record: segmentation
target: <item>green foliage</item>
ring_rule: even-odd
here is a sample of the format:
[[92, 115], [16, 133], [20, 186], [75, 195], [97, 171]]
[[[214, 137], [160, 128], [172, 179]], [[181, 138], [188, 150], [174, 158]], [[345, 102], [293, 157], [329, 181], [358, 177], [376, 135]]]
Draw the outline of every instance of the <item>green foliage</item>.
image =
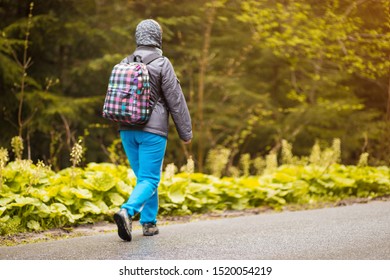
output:
[[[379, 196], [390, 195], [390, 171], [389, 167], [347, 166], [334, 163], [325, 166], [311, 163], [306, 165], [289, 165], [274, 166], [262, 175], [224, 178], [199, 173], [183, 172], [175, 174], [176, 168], [172, 163], [164, 173], [159, 188], [160, 215], [182, 215], [227, 210], [241, 210], [255, 207], [268, 206], [278, 210], [289, 204], [314, 204], [320, 202], [336, 201], [350, 197], [371, 198]], [[109, 163], [90, 163], [84, 168], [71, 167], [56, 173], [41, 163], [35, 165], [26, 160], [17, 160], [7, 164], [3, 170], [3, 183], [0, 190], [0, 234], [4, 235], [24, 231], [39, 231], [55, 227], [61, 227], [93, 222], [101, 220], [111, 220], [112, 216], [127, 199], [136, 182], [133, 172], [125, 166], [119, 166]]]
[[[264, 0], [258, 1], [247, 0], [241, 2], [243, 13], [237, 16], [239, 20], [251, 26], [254, 47], [263, 59], [260, 63], [268, 62], [265, 66], [252, 71], [276, 83], [268, 82], [266, 87], [272, 94], [274, 122], [264, 128], [273, 127], [271, 132], [278, 139], [304, 143], [314, 142], [316, 138], [327, 139], [338, 137], [349, 143], [343, 156], [350, 161], [353, 153], [356, 160], [356, 150], [363, 145], [363, 134], [369, 135], [370, 141], [375, 139], [376, 130], [380, 128], [379, 111], [377, 116], [365, 106], [375, 98], [374, 90], [378, 93], [383, 90], [364, 89], [364, 102], [356, 98], [358, 90], [351, 81], [355, 81], [356, 85], [361, 83], [361, 79], [380, 82], [383, 88], [388, 88], [389, 50], [389, 30], [369, 15], [373, 12], [383, 21], [388, 14], [383, 13], [383, 5], [377, 1], [362, 1], [358, 4], [347, 1], [326, 1], [318, 2], [307, 0], [277, 2]], [[296, 149], [300, 155], [307, 151], [308, 147], [301, 146]], [[256, 140], [264, 142], [265, 136], [257, 131]], [[281, 145], [277, 139], [274, 147]], [[267, 72], [262, 69], [273, 69]], [[348, 136], [343, 132], [349, 131]], [[381, 142], [386, 141], [382, 137]]]
[[[85, 169], [79, 169], [75, 167], [68, 168], [56, 173], [49, 168], [41, 164], [35, 165], [26, 160], [11, 161], [3, 170], [3, 183], [0, 192], [0, 218], [2, 222], [2, 233], [12, 233], [17, 224], [17, 230], [39, 230], [68, 225], [86, 223], [104, 219], [110, 219], [111, 216], [125, 200], [135, 182], [135, 178], [126, 167], [109, 164], [98, 164], [90, 163]], [[16, 224], [16, 218], [20, 219]], [[10, 225], [9, 221], [13, 221]]]
[[[196, 160], [196, 170], [206, 161], [208, 152], [222, 146], [230, 151], [227, 166], [210, 169], [210, 162], [205, 170], [215, 174], [239, 175], [241, 171], [237, 169], [243, 154], [250, 154], [251, 159], [257, 157], [256, 169], [252, 164], [250, 172], [264, 169], [265, 158], [271, 150], [278, 152], [283, 147], [282, 139], [294, 144], [294, 152], [298, 157], [308, 153], [317, 138], [327, 142], [339, 137], [344, 145], [342, 161], [349, 164], [357, 163], [361, 152], [370, 152], [370, 163], [388, 164], [389, 136], [384, 119], [388, 91], [390, 11], [389, 1], [352, 1], [348, 0], [326, 1], [302, 0], [287, 1], [251, 0], [202, 0], [198, 1], [176, 0], [142, 2], [133, 0], [97, 1], [55, 0], [34, 2], [34, 15], [29, 8], [31, 0], [0, 1], [0, 113], [0, 145], [10, 149], [9, 143], [22, 123], [26, 158], [43, 159], [56, 170], [70, 166], [69, 153], [86, 128], [92, 131], [83, 143], [90, 153], [84, 153], [85, 162], [103, 162], [109, 160], [117, 164], [127, 165], [126, 158], [118, 153], [121, 148], [117, 139], [116, 126], [102, 120], [100, 113], [111, 67], [134, 50], [134, 28], [141, 18], [156, 18], [164, 29], [163, 52], [172, 61], [184, 92], [193, 120], [194, 138], [189, 152]], [[178, 148], [180, 140], [171, 125], [170, 143], [167, 147], [167, 161], [183, 164], [188, 156]], [[282, 161], [295, 163], [295, 159], [286, 154]], [[203, 103], [198, 99], [202, 91]], [[25, 95], [21, 95], [23, 83]]]

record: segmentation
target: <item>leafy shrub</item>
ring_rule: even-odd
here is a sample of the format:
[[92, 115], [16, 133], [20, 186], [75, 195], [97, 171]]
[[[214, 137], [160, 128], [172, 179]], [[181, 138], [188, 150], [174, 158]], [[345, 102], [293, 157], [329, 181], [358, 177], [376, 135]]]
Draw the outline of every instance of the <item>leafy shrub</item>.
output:
[[71, 167], [56, 173], [49, 168], [41, 165], [35, 165], [26, 160], [18, 160], [8, 164], [3, 170], [3, 182], [0, 192], [0, 232], [5, 233], [12, 233], [8, 225], [16, 217], [20, 217], [19, 228], [29, 230], [38, 230], [75, 224], [88, 223], [104, 219], [109, 219], [114, 212], [118, 210], [121, 204], [125, 201], [135, 182], [135, 176], [125, 167], [106, 163], [100, 164], [90, 163], [83, 169]]
[[[351, 197], [376, 197], [390, 194], [390, 171], [388, 167], [349, 166], [334, 163], [325, 167], [314, 164], [273, 166], [261, 176], [227, 177], [221, 178], [211, 175], [188, 172], [174, 174], [176, 169], [172, 164], [164, 175], [159, 187], [160, 215], [181, 215], [233, 209], [238, 210], [263, 206], [268, 206], [278, 209], [287, 204], [298, 204], [315, 203], [321, 201], [335, 201]], [[17, 160], [7, 164], [2, 171], [3, 178], [0, 193], [0, 234], [11, 234], [22, 231], [36, 231], [52, 228], [93, 222], [101, 220], [111, 220], [112, 215], [124, 203], [136, 182], [134, 174], [128, 167], [105, 163], [90, 163], [84, 168], [71, 167], [56, 173], [41, 163], [36, 165], [26, 160]]]

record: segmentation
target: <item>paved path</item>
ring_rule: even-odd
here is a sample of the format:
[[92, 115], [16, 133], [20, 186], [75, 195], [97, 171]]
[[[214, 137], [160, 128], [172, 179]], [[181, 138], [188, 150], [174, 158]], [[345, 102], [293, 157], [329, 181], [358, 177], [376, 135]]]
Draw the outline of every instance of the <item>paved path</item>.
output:
[[292, 260], [341, 259], [353, 260], [360, 259], [381, 259], [390, 260], [390, 202], [386, 201], [340, 207], [293, 212], [274, 213], [215, 220], [202, 221], [164, 226], [160, 228], [160, 234], [153, 237], [144, 237], [139, 229], [133, 232], [133, 241], [129, 243], [120, 241], [116, 233], [101, 234], [94, 236], [74, 238], [71, 239], [10, 247], [0, 247], [0, 259], [17, 259], [21, 260], [40, 259], [48, 260], [53, 259], [97, 260], [102, 259], [124, 260], [128, 259], [145, 260], [181, 260], [268, 259]]

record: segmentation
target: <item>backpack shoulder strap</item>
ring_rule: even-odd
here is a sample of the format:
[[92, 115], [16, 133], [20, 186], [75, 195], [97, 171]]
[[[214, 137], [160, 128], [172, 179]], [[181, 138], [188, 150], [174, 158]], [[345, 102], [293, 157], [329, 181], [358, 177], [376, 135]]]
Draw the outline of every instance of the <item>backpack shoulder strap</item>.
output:
[[133, 53], [132, 55], [130, 55], [126, 58], [126, 62], [129, 64], [132, 62], [134, 62], [135, 57]]
[[[149, 55], [142, 59], [143, 63], [145, 63], [147, 65], [154, 61], [155, 60], [163, 56], [157, 53], [153, 53]], [[158, 98], [154, 102], [151, 109], [151, 111], [152, 113], [154, 109], [158, 102], [159, 102], [161, 98], [161, 94], [158, 94]], [[158, 86], [161, 87], [161, 86], [162, 85]]]
[[150, 63], [158, 58], [162, 57], [163, 56], [157, 53], [153, 53], [143, 58], [141, 56], [132, 54], [130, 55], [126, 58], [127, 62], [127, 63], [138, 62], [136, 61], [141, 62], [147, 65], [147, 64], [151, 64]]
[[158, 58], [162, 57], [161, 55], [157, 53], [152, 53], [154, 54], [151, 54], [142, 59], [142, 62], [146, 64], [150, 64], [150, 63]]

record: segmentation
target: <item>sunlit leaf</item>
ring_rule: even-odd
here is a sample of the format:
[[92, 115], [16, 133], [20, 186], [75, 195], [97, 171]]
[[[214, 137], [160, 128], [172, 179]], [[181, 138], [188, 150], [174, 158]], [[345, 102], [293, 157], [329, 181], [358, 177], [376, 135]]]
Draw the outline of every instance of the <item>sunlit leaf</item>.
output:
[[87, 189], [77, 188], [71, 188], [70, 191], [72, 193], [78, 198], [83, 199], [91, 199], [93, 196], [92, 192]]
[[36, 231], [40, 231], [42, 229], [39, 223], [40, 222], [38, 222], [34, 220], [31, 220], [27, 222], [27, 226], [28, 228], [33, 230]]
[[121, 206], [125, 201], [125, 200], [122, 196], [117, 193], [113, 193], [111, 191], [108, 195], [109, 198], [112, 204], [116, 206]]
[[14, 201], [14, 198], [10, 197], [6, 197], [4, 198], [0, 198], [0, 206], [5, 206], [11, 202]]
[[6, 211], [7, 207], [0, 207], [0, 216]]
[[90, 185], [92, 189], [105, 192], [113, 188], [116, 184], [117, 178], [113, 176], [106, 172], [96, 171], [98, 172], [86, 172], [85, 175], [86, 177], [85, 181]]
[[186, 189], [187, 183], [186, 181], [180, 181], [176, 183], [175, 183], [170, 186], [167, 194], [170, 199], [173, 203], [180, 203], [184, 202], [185, 198]]
[[35, 188], [31, 190], [29, 192], [31, 196], [37, 198], [42, 201], [44, 202], [48, 202], [49, 201], [51, 197], [49, 196], [47, 191], [44, 189], [39, 189]]
[[86, 213], [99, 214], [103, 211], [99, 208], [99, 206], [89, 201], [85, 201], [82, 205], [82, 206], [79, 210], [80, 213]]
[[59, 203], [54, 203], [49, 206], [50, 210], [51, 215], [52, 214], [56, 214], [54, 215], [58, 214], [65, 213], [69, 211], [67, 207], [66, 206], [66, 205]]
[[17, 206], [18, 207], [22, 207], [26, 205], [31, 205], [38, 206], [42, 204], [42, 203], [39, 199], [30, 197], [20, 197], [16, 198], [14, 203], [8, 204], [8, 207], [13, 207]]

